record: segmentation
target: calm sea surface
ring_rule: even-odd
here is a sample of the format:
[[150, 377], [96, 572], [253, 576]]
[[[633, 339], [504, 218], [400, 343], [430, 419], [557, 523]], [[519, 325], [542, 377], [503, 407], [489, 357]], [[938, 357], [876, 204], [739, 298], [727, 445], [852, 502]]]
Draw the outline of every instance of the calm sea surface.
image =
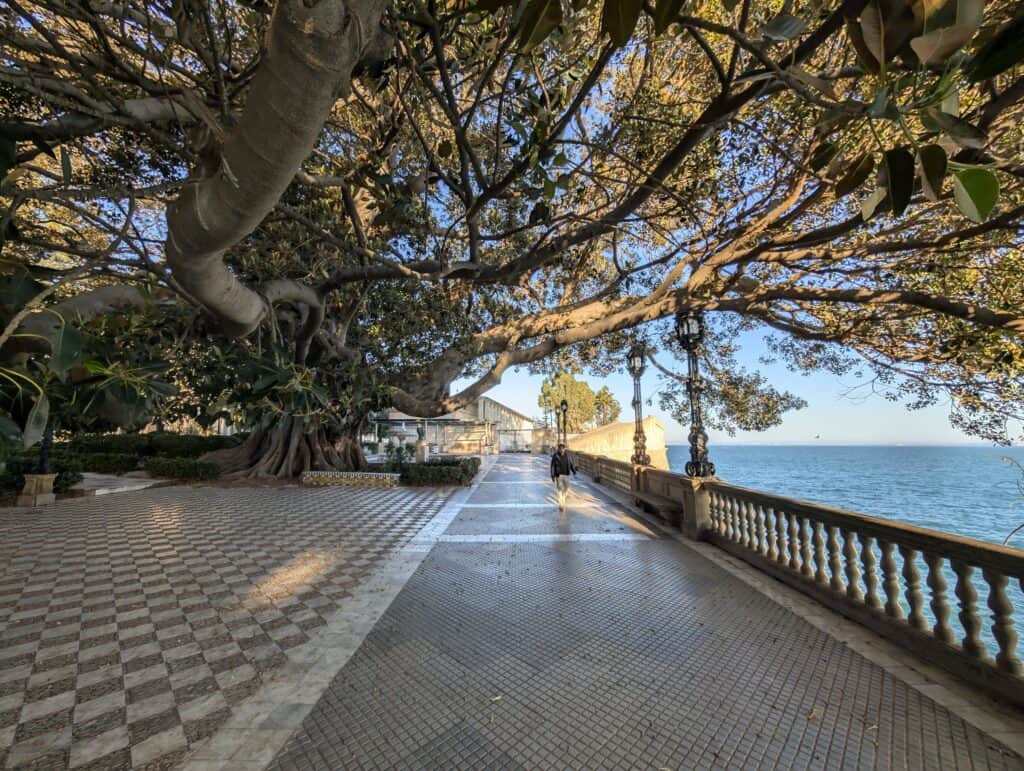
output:
[[[790, 497], [847, 508], [854, 511], [994, 542], [1001, 542], [1012, 529], [1024, 521], [1024, 500], [1016, 484], [1022, 472], [1001, 458], [1009, 455], [1024, 464], [1024, 448], [889, 446], [769, 446], [713, 445], [710, 453], [719, 477], [730, 483]], [[686, 445], [669, 445], [668, 454], [671, 469], [681, 473], [689, 455]], [[1008, 544], [1024, 550], [1024, 531], [1019, 532]]]

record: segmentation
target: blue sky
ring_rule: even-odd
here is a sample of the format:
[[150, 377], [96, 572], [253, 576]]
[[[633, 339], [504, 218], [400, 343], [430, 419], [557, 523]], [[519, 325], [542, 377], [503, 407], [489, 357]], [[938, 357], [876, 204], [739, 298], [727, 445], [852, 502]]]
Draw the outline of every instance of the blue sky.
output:
[[[826, 374], [805, 375], [788, 371], [783, 364], [765, 365], [757, 361], [756, 345], [749, 345], [739, 358], [745, 367], [758, 370], [778, 388], [788, 390], [803, 398], [809, 405], [803, 410], [787, 413], [782, 425], [762, 433], [738, 433], [732, 437], [720, 432], [710, 432], [711, 443], [865, 444], [975, 444], [979, 441], [951, 427], [948, 420], [948, 406], [940, 405], [924, 410], [908, 411], [903, 404], [890, 402], [878, 395], [849, 396], [848, 391], [860, 381], [852, 376], [842, 378]], [[499, 385], [488, 392], [489, 396], [527, 415], [540, 416], [537, 400], [543, 376], [530, 374], [524, 370], [507, 372]], [[661, 383], [657, 373], [649, 367], [643, 378], [644, 413], [656, 415], [665, 427], [667, 443], [686, 443], [686, 431], [667, 414], [647, 403]], [[584, 373], [576, 376], [589, 383], [595, 391], [606, 384], [623, 407], [623, 420], [632, 420], [632, 382], [627, 373], [623, 372], [605, 379]], [[671, 361], [666, 353], [660, 353], [659, 359], [664, 365]], [[674, 369], [682, 373], [684, 366], [676, 361]], [[453, 385], [453, 392], [467, 383], [462, 381]]]

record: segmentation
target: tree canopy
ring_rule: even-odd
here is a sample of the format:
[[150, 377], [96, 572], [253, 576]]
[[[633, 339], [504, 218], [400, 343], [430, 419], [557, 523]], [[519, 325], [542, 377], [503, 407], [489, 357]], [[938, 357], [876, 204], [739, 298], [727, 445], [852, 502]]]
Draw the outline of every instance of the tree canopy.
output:
[[[229, 465], [239, 473], [290, 475], [310, 466], [359, 464], [358, 448], [336, 450], [372, 410], [387, 405], [424, 418], [457, 410], [493, 386], [510, 367], [617, 367], [630, 333], [645, 336], [652, 348], [671, 349], [670, 317], [697, 308], [712, 319], [706, 358], [721, 371], [722, 401], [736, 426], [771, 423], [771, 411], [796, 405], [767, 393], [755, 373], [739, 373], [728, 356], [741, 332], [767, 333], [770, 355], [802, 370], [859, 371], [870, 386], [917, 407], [951, 398], [953, 422], [977, 436], [1005, 441], [1009, 422], [1024, 416], [1024, 261], [1020, 246], [1024, 133], [1024, 13], [1011, 0], [833, 0], [802, 2], [556, 0], [240, 2], [235, 0], [9, 0], [0, 12], [0, 255], [9, 273], [30, 277], [33, 291], [7, 296], [2, 364], [12, 393], [44, 367], [61, 383], [88, 361], [63, 347], [64, 331], [111, 313], [137, 315], [139, 323], [105, 329], [111, 355], [127, 336], [152, 346], [145, 359], [172, 361], [180, 401], [240, 410], [258, 429]], [[468, 375], [472, 384], [452, 394], [451, 383]]]
[[562, 400], [566, 402], [568, 409], [565, 415], [567, 432], [577, 433], [587, 430], [593, 426], [595, 420], [597, 405], [596, 395], [587, 382], [576, 379], [573, 374], [567, 371], [559, 371], [543, 381], [537, 403], [546, 413], [554, 416], [554, 424], [560, 427], [561, 413], [560, 407]]

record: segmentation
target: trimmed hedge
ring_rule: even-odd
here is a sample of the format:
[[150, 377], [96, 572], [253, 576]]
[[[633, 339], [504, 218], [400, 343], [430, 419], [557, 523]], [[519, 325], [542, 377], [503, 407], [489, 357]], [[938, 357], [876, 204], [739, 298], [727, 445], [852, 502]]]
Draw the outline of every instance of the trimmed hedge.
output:
[[135, 455], [122, 453], [91, 453], [77, 456], [84, 471], [95, 473], [117, 475], [137, 470], [139, 466], [139, 457]]
[[138, 456], [150, 454], [150, 435], [142, 434], [75, 434], [66, 445], [61, 445], [76, 454], [120, 454]]
[[245, 435], [221, 436], [217, 435], [207, 436], [178, 434], [166, 432], [143, 434], [77, 434], [69, 442], [55, 445], [55, 449], [66, 450], [78, 455], [95, 454], [122, 454], [136, 456], [197, 457], [207, 452], [235, 446], [244, 441]]
[[415, 486], [438, 485], [469, 485], [480, 468], [480, 459], [473, 456], [462, 458], [441, 458], [429, 460], [425, 463], [418, 463], [410, 464], [403, 469], [401, 479], [404, 483]]
[[177, 479], [192, 480], [211, 480], [219, 478], [220, 470], [217, 464], [185, 458], [150, 457], [145, 460], [145, 469], [153, 476]]
[[150, 444], [151, 451], [149, 454], [167, 457], [180, 458], [186, 457], [197, 458], [205, 453], [236, 446], [243, 440], [237, 435], [231, 436], [214, 436], [185, 435], [169, 433], [155, 433], [149, 435], [151, 439]]

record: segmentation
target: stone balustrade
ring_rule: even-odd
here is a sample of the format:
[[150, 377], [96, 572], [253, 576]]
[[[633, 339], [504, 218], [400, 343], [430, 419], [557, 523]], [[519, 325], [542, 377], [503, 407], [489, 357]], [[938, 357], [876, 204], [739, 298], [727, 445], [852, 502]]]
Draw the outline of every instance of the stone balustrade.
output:
[[1024, 670], [1018, 649], [1020, 616], [1024, 611], [1024, 551], [848, 511], [734, 486], [715, 478], [702, 480], [577, 453], [578, 468], [602, 483], [626, 493], [647, 492], [681, 501], [684, 521], [677, 523], [688, 536], [709, 542], [964, 679], [1018, 705], [1024, 707]]

